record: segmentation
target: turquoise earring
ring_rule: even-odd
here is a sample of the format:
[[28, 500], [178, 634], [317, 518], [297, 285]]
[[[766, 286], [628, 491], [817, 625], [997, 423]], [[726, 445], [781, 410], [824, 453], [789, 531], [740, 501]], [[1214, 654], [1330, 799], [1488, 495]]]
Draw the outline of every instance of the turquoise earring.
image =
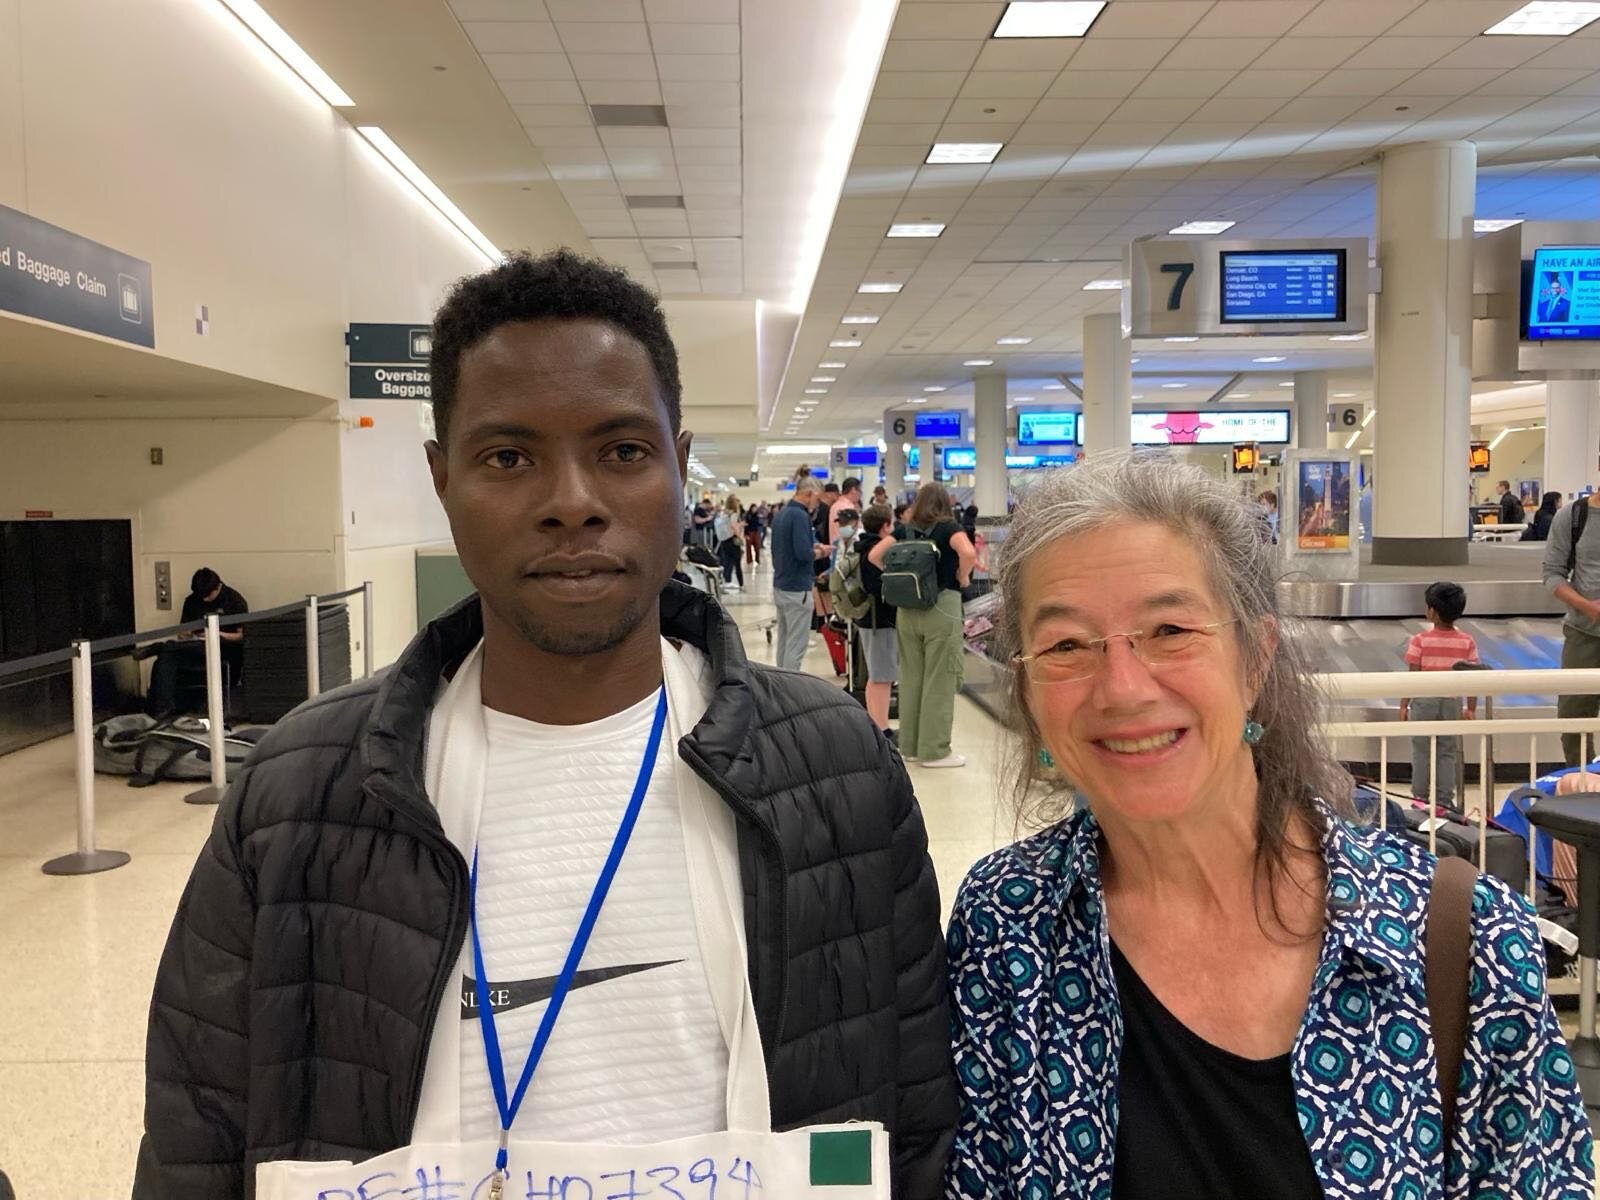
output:
[[1040, 767], [1047, 770], [1055, 769], [1055, 762], [1052, 755], [1047, 749], [1040, 749], [1037, 756], [1038, 762]]
[[1249, 746], [1259, 745], [1264, 738], [1266, 731], [1264, 726], [1252, 719], [1247, 719], [1243, 728], [1242, 739]]

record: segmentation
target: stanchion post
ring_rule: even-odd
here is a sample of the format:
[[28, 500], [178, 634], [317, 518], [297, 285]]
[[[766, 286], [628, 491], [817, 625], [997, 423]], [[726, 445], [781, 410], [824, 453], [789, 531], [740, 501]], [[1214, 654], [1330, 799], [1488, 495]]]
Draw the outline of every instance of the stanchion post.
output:
[[97, 849], [95, 832], [94, 751], [92, 680], [92, 642], [81, 640], [73, 643], [72, 677], [77, 796], [77, 849], [73, 852], [48, 861], [41, 868], [47, 875], [78, 875], [96, 873], [124, 865], [131, 857], [125, 852]]
[[318, 637], [318, 596], [309, 594], [306, 599], [305, 618], [306, 649], [307, 695], [309, 699], [320, 695], [320, 649]]
[[372, 580], [365, 580], [362, 585], [363, 601], [363, 634], [364, 678], [370, 678], [374, 670], [374, 653], [373, 642], [374, 620], [373, 598], [374, 586]]
[[220, 620], [218, 614], [208, 614], [205, 619], [205, 657], [208, 710], [209, 751], [211, 758], [211, 781], [209, 786], [194, 791], [185, 796], [186, 803], [203, 805], [220, 803], [226, 789], [225, 728], [224, 684], [221, 661]]

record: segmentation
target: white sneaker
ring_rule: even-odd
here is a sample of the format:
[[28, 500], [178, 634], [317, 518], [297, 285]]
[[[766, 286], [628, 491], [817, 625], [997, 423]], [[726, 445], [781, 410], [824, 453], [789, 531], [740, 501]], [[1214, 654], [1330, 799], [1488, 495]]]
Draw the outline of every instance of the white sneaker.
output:
[[965, 766], [967, 761], [965, 757], [959, 754], [953, 753], [939, 759], [925, 761], [919, 764], [925, 768], [956, 768]]

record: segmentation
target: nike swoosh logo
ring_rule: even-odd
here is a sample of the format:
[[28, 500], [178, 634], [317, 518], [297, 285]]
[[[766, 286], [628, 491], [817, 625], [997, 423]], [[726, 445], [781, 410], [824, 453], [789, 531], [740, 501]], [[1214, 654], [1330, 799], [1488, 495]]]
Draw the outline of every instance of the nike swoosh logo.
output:
[[[550, 1000], [559, 977], [551, 976], [531, 979], [488, 983], [487, 988], [491, 1010], [497, 1014]], [[576, 971], [571, 986], [572, 991], [647, 971], [679, 964], [683, 959]], [[469, 976], [462, 976], [462, 1020], [478, 1019], [479, 1014], [475, 980]]]

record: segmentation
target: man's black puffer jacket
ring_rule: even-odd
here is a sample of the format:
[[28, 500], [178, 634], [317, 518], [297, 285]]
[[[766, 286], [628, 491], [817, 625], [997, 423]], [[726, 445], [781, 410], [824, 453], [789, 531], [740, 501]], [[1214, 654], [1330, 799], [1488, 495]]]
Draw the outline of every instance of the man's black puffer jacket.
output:
[[[252, 1195], [256, 1163], [281, 1159], [361, 1159], [407, 1144], [415, 1115], [431, 1029], [467, 929], [468, 867], [442, 830], [423, 786], [424, 739], [436, 687], [481, 637], [481, 612], [474, 598], [426, 626], [389, 672], [308, 702], [275, 727], [231, 786], [185, 891], [163, 954], [150, 1015], [145, 1126], [133, 1194], [136, 1200], [219, 1200]], [[748, 663], [735, 624], [703, 593], [672, 583], [660, 601], [663, 633], [707, 652], [716, 690], [704, 719], [678, 745], [679, 755], [727, 801], [736, 816], [752, 986], [767, 1064], [775, 1129], [854, 1119], [881, 1121], [892, 1131], [895, 1195], [911, 1200], [937, 1198], [956, 1115], [940, 912], [923, 822], [903, 765], [852, 699], [821, 680]]]

